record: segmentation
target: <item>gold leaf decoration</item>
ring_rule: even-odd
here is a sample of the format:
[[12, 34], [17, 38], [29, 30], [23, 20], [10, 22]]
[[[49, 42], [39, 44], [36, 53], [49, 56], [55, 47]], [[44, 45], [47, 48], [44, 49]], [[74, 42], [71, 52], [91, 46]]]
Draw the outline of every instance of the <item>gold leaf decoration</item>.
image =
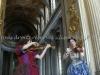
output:
[[76, 8], [76, 0], [71, 0], [68, 10], [69, 16], [69, 25], [68, 29], [69, 33], [70, 34], [74, 35], [77, 31], [78, 33], [80, 21], [79, 20], [78, 10]]

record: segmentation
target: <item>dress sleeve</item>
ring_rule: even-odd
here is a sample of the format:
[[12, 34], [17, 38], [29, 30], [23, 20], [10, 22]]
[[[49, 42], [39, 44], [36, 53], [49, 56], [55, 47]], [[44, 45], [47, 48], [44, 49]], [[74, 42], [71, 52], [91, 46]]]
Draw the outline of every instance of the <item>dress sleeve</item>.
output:
[[22, 50], [22, 47], [17, 46], [16, 49], [16, 54], [19, 56], [24, 54], [25, 52], [23, 48]]

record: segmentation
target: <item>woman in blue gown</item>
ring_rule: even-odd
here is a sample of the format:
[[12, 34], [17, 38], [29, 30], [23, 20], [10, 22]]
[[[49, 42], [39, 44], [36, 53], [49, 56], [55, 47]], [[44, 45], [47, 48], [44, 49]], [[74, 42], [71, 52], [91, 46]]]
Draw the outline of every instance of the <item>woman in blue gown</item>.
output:
[[89, 69], [87, 64], [86, 63], [82, 58], [84, 57], [84, 48], [82, 47], [78, 47], [76, 44], [76, 38], [75, 40], [72, 36], [69, 40], [68, 38], [68, 42], [69, 46], [66, 50], [63, 57], [65, 59], [69, 56], [70, 57], [72, 61], [67, 70], [67, 75], [91, 75], [89, 73]]

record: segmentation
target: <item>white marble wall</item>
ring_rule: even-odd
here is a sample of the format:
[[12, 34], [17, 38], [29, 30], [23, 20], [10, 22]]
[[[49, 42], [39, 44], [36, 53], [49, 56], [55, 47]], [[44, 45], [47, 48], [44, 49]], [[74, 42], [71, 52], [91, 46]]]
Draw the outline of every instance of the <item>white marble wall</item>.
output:
[[[99, 67], [100, 63], [100, 24], [99, 26], [100, 22], [100, 1], [98, 0], [78, 0], [79, 4], [81, 18], [83, 31], [84, 38], [86, 47], [86, 49], [90, 50], [89, 51], [85, 53], [88, 54], [87, 56], [88, 62], [89, 60], [90, 66], [92, 71], [90, 72], [94, 72], [91, 74], [95, 75], [100, 75], [100, 65]], [[95, 63], [95, 66], [92, 65]], [[96, 72], [95, 70], [96, 68]], [[95, 71], [95, 74], [94, 73]]]
[[80, 12], [81, 20], [82, 25], [81, 23], [82, 27], [82, 31], [83, 31], [84, 42], [85, 48], [87, 61], [88, 64], [90, 69], [91, 75], [95, 75], [95, 65], [94, 60], [93, 49], [91, 39], [91, 34], [90, 33], [88, 20], [87, 16], [86, 11], [83, 0], [78, 0]]

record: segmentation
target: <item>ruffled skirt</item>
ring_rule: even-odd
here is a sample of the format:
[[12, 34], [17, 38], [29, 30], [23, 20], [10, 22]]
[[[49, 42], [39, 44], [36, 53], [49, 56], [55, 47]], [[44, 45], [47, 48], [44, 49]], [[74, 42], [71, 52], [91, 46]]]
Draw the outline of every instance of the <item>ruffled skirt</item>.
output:
[[80, 60], [80, 61], [75, 62], [69, 65], [67, 72], [67, 75], [91, 75], [89, 73], [89, 69], [87, 65], [84, 61]]

